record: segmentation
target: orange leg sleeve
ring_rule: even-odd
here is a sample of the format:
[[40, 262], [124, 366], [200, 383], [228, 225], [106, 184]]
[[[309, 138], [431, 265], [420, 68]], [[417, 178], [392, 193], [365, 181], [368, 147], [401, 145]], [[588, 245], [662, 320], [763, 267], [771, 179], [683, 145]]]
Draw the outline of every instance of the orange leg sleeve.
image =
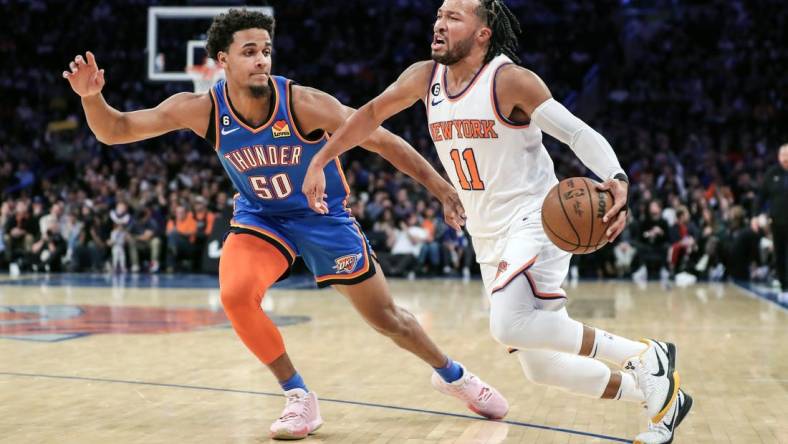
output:
[[230, 234], [224, 244], [219, 265], [219, 275], [221, 299], [226, 314], [230, 320], [235, 331], [246, 346], [267, 366], [285, 353], [284, 342], [278, 329], [262, 309], [260, 305], [266, 291], [289, 267], [288, 261], [279, 250], [268, 242], [250, 234]]

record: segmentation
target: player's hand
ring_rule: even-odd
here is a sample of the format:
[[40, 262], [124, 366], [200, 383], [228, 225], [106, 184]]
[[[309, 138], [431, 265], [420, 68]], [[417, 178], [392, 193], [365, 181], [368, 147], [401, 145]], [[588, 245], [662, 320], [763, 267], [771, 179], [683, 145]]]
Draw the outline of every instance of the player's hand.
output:
[[70, 85], [76, 94], [83, 98], [95, 95], [100, 93], [105, 83], [104, 70], [98, 68], [93, 53], [89, 51], [86, 54], [87, 62], [81, 55], [77, 55], [73, 61], [69, 64], [70, 71], [63, 71], [63, 77], [69, 81]]
[[323, 170], [314, 166], [310, 163], [302, 185], [302, 192], [306, 197], [310, 208], [316, 212], [322, 214], [328, 214], [329, 210], [325, 201], [327, 197], [325, 193], [325, 188], [326, 184]]
[[627, 221], [627, 208], [626, 208], [628, 192], [628, 184], [624, 181], [616, 179], [610, 179], [598, 185], [596, 189], [609, 191], [613, 196], [613, 204], [609, 211], [603, 217], [603, 223], [608, 224], [606, 235], [610, 243], [617, 238], [624, 229]]
[[443, 208], [444, 220], [448, 225], [456, 230], [460, 230], [465, 223], [466, 216], [465, 211], [458, 194], [452, 186], [447, 184], [445, 188], [436, 197], [441, 201]]

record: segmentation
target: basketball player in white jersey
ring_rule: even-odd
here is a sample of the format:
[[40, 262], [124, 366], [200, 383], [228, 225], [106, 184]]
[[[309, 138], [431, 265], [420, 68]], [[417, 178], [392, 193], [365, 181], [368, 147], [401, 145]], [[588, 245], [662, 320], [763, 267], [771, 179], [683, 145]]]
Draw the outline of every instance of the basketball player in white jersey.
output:
[[[671, 443], [674, 431], [691, 407], [692, 398], [679, 389], [679, 375], [675, 369], [676, 349], [673, 344], [651, 340], [634, 341], [583, 325], [567, 316], [566, 293], [559, 287], [567, 273], [571, 255], [555, 247], [542, 231], [540, 208], [549, 189], [557, 183], [553, 163], [542, 143], [542, 130], [570, 146], [583, 163], [605, 182], [599, 188], [612, 191], [616, 203], [603, 219], [610, 222], [607, 234], [611, 241], [624, 229], [628, 181], [611, 147], [605, 139], [552, 98], [548, 88], [536, 74], [515, 64], [519, 23], [501, 0], [446, 0], [437, 12], [431, 49], [432, 60], [412, 64], [391, 86], [349, 118], [312, 161], [302, 189], [314, 210], [325, 213], [323, 168], [329, 161], [362, 141], [386, 119], [420, 100], [426, 105], [429, 129], [440, 158], [460, 196], [467, 215], [467, 229], [472, 236], [485, 287], [491, 298], [490, 326], [493, 336], [500, 342], [516, 350], [527, 379], [582, 395], [644, 403], [649, 415], [649, 428], [634, 439], [641, 443]], [[599, 360], [610, 362], [622, 370], [612, 371]]]

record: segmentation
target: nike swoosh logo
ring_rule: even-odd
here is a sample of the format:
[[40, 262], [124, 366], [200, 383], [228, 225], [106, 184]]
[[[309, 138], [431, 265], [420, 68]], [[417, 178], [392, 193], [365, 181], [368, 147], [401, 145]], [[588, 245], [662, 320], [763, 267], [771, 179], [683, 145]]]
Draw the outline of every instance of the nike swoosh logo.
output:
[[436, 106], [443, 102], [446, 99], [442, 99], [437, 101], [434, 99], [433, 98], [431, 102], [432, 106]]
[[[665, 423], [666, 428], [670, 431], [672, 432], [673, 430], [674, 424], [676, 420], [677, 415], [683, 405], [679, 404], [676, 409], [670, 423]], [[677, 401], [678, 403], [678, 398]]]
[[226, 129], [222, 128], [221, 133], [223, 135], [227, 135], [232, 133], [240, 129], [239, 127], [235, 127], [235, 128], [228, 130], [224, 130]]
[[655, 374], [652, 374], [653, 376], [658, 377], [663, 376], [665, 373], [663, 366], [659, 357], [658, 353], [655, 348], [655, 355], [656, 355], [659, 367], [659, 371]]

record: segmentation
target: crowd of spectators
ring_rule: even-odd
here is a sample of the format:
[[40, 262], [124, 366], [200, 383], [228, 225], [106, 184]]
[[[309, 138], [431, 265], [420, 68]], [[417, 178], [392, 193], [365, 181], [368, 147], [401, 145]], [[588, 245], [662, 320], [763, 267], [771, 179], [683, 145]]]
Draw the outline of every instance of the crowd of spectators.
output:
[[[689, 274], [704, 279], [771, 279], [772, 248], [760, 190], [764, 171], [776, 163], [776, 147], [788, 140], [786, 51], [786, 9], [776, 0], [702, 2], [696, 5], [673, 2], [642, 2], [640, 9], [614, 1], [541, 2], [513, 0], [507, 2], [522, 22], [521, 57], [523, 64], [544, 78], [559, 101], [596, 94], [593, 107], [576, 111], [611, 141], [632, 181], [629, 225], [618, 241], [593, 254], [573, 258], [573, 275], [641, 278]], [[7, 123], [0, 128], [0, 267], [13, 271], [197, 271], [215, 221], [230, 219], [232, 189], [209, 145], [189, 132], [175, 133], [141, 143], [109, 148], [98, 143], [86, 127], [78, 100], [60, 74], [73, 55], [91, 49], [106, 72], [105, 98], [123, 111], [152, 106], [175, 91], [188, 89], [189, 85], [146, 82], [144, 51], [147, 1], [77, 3], [9, 0], [4, 2], [14, 20], [0, 38], [0, 56], [9, 62], [0, 72], [0, 117]], [[414, 0], [352, 1], [333, 4], [294, 0], [284, 6], [272, 1], [277, 17], [274, 72], [329, 92], [350, 106], [360, 106], [389, 84], [409, 63], [429, 57], [430, 30], [439, 1], [429, 5]], [[469, 276], [477, 271], [470, 237], [443, 224], [440, 205], [418, 185], [373, 155], [356, 149], [343, 159], [352, 192], [351, 208], [389, 274], [402, 276], [435, 275]], [[388, 127], [409, 141], [442, 172], [426, 129], [423, 108], [417, 106], [386, 123]], [[544, 140], [554, 159], [559, 177], [590, 174], [569, 150], [548, 137]]]

